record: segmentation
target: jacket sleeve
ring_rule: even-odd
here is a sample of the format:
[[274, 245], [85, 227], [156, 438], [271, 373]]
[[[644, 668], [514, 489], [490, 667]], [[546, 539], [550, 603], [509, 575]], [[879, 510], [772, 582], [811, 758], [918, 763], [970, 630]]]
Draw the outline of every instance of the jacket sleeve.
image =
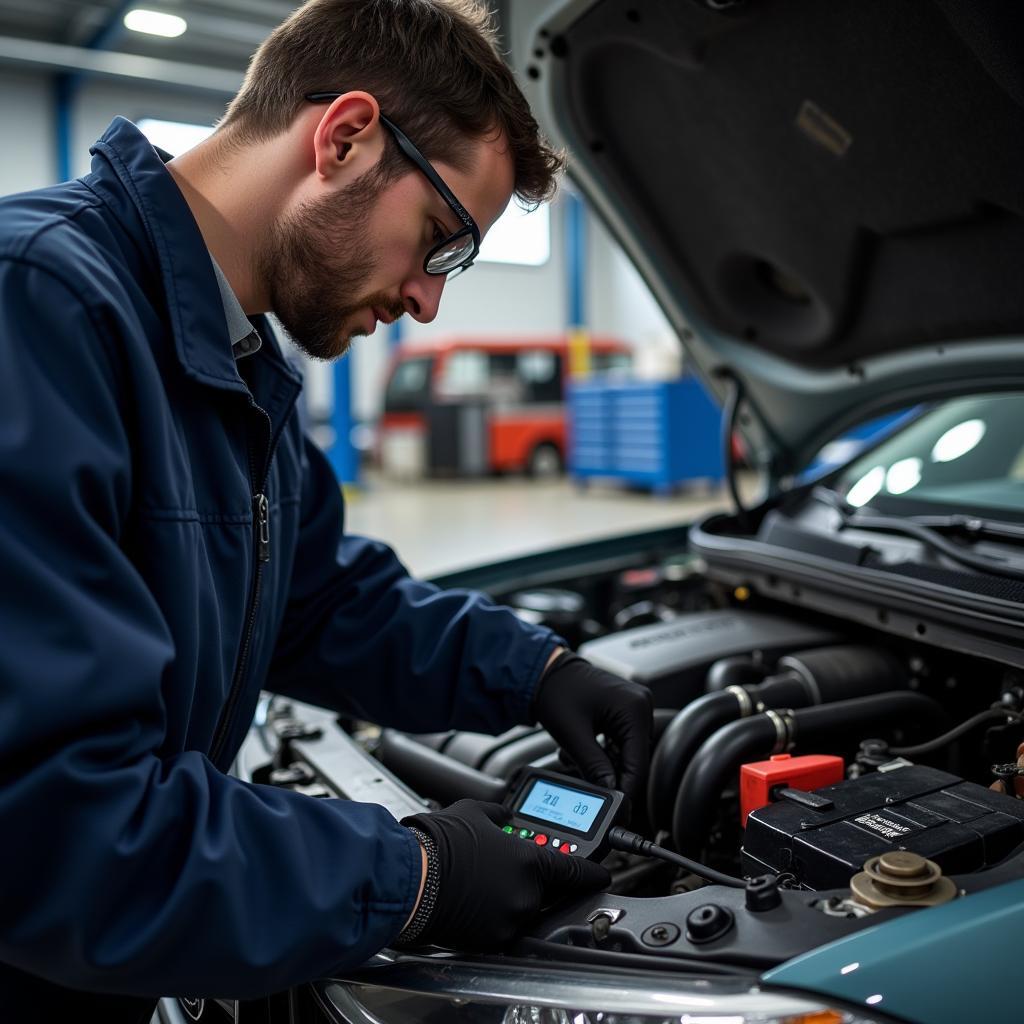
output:
[[460, 590], [445, 590], [410, 577], [391, 549], [379, 541], [343, 534], [343, 496], [325, 456], [307, 439], [305, 446], [302, 518], [289, 601], [267, 685], [269, 689], [374, 722], [416, 732], [428, 732], [459, 728], [495, 733], [530, 720], [530, 705], [536, 684], [553, 649], [564, 641], [547, 629], [527, 624], [482, 594]]
[[131, 443], [119, 405], [118, 358], [104, 321], [48, 269], [0, 259], [0, 567], [0, 790], [2, 909], [0, 916], [0, 961], [73, 989], [139, 996], [184, 995], [242, 998], [264, 994], [362, 962], [398, 934], [411, 910], [420, 879], [420, 852], [411, 834], [374, 805], [312, 799], [277, 788], [251, 785], [220, 773], [199, 752], [162, 753], [166, 715], [160, 680], [175, 656], [174, 641], [152, 596], [119, 545], [133, 490]]

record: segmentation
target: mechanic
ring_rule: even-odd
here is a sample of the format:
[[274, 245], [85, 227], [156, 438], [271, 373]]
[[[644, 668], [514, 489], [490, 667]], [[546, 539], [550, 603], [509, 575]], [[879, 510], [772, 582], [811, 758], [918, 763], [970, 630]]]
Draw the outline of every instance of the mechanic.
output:
[[[226, 775], [263, 688], [408, 731], [501, 730], [533, 720], [547, 728], [589, 779], [637, 794], [650, 750], [651, 705], [647, 690], [588, 666], [552, 635], [477, 594], [444, 590], [411, 579], [386, 545], [344, 534], [341, 492], [322, 454], [302, 436], [294, 407], [301, 387], [263, 314], [274, 312], [300, 348], [316, 358], [340, 357], [353, 337], [401, 315], [433, 321], [448, 274], [471, 265], [481, 238], [513, 194], [529, 205], [550, 196], [562, 159], [543, 142], [523, 96], [499, 56], [487, 17], [468, 0], [311, 0], [268, 37], [214, 136], [177, 160], [155, 150], [130, 122], [117, 118], [93, 148], [92, 173], [72, 182], [0, 201], [0, 563], [3, 567], [0, 732], [3, 910], [0, 920], [0, 1004], [3, 1020], [148, 1020], [160, 995], [253, 998], [360, 963], [387, 944], [437, 943], [467, 950], [495, 947], [552, 902], [608, 884], [602, 866], [507, 838], [496, 825], [500, 808], [465, 801], [399, 825], [378, 805], [316, 799]], [[619, 753], [615, 765], [594, 737], [603, 733]]]

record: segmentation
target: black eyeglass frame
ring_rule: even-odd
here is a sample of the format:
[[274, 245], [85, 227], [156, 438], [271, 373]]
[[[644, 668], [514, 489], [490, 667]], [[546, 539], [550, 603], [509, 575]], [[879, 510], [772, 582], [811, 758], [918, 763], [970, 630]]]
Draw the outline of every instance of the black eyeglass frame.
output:
[[[392, 133], [400, 150], [424, 175], [464, 226], [436, 244], [428, 251], [423, 264], [424, 271], [433, 276], [456, 275], [472, 266], [479, 252], [481, 241], [479, 229], [475, 221], [432, 165], [399, 127], [380, 113], [380, 122]], [[473, 247], [467, 258], [447, 270], [431, 270], [429, 264], [433, 255], [467, 235], [472, 237]], [[305, 95], [305, 100], [314, 103], [332, 102], [344, 93], [338, 92], [316, 92]]]

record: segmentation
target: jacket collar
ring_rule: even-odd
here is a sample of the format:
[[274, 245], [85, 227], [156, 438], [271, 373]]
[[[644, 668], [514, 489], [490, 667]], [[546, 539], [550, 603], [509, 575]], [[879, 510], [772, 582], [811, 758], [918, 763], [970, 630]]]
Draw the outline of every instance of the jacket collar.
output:
[[[156, 149], [134, 124], [118, 116], [90, 151], [93, 155], [91, 185], [119, 205], [127, 193], [144, 227], [160, 268], [177, 355], [186, 373], [205, 384], [242, 393], [248, 390], [236, 368], [221, 297], [209, 253], [188, 204], [164, 163], [171, 156]], [[301, 379], [291, 370], [271, 338], [271, 344], [263, 346], [265, 355], [296, 385]]]

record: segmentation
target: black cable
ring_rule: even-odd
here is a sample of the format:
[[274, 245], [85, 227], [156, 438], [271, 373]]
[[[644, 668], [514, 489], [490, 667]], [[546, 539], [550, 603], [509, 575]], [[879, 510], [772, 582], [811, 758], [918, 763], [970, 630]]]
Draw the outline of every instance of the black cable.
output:
[[719, 872], [687, 857], [659, 846], [655, 843], [623, 828], [616, 826], [609, 831], [608, 837], [611, 847], [621, 851], [660, 859], [685, 868], [694, 874], [714, 883], [735, 888], [747, 888], [747, 880]]
[[740, 526], [745, 532], [748, 528], [748, 514], [739, 494], [733, 445], [733, 436], [737, 427], [739, 409], [744, 396], [743, 384], [738, 377], [730, 375], [729, 380], [731, 385], [727, 396], [722, 418], [722, 435], [723, 457], [727, 483], [736, 512], [736, 517]]
[[897, 756], [912, 758], [938, 749], [951, 743], [984, 722], [991, 721], [1001, 718], [1022, 719], [1024, 715], [1010, 710], [997, 708], [990, 708], [977, 714], [946, 733], [923, 743], [914, 746], [898, 748], [890, 748], [890, 753]]

